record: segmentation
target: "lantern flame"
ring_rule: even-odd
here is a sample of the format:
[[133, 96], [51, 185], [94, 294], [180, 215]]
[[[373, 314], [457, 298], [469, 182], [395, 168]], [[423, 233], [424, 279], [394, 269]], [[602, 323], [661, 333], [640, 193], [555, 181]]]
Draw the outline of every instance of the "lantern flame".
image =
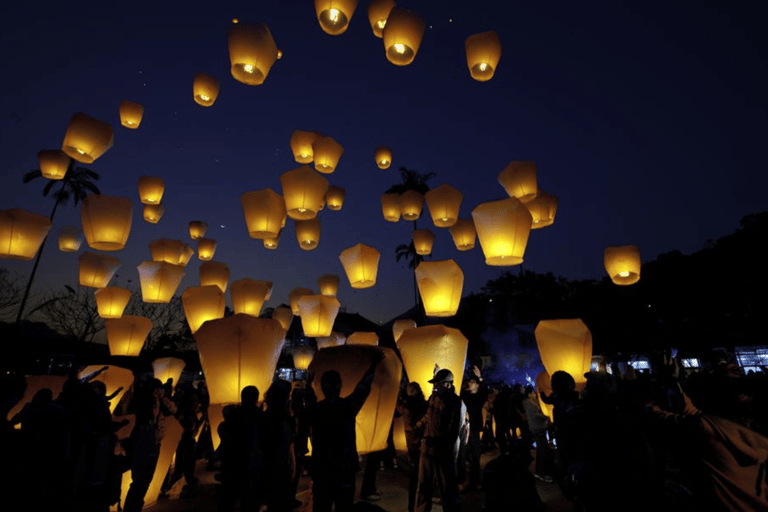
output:
[[400, 54], [404, 54], [406, 50], [405, 49], [405, 45], [401, 43], [395, 43], [394, 46], [395, 51]]
[[377, 21], [377, 26], [378, 28], [383, 30], [386, 24], [386, 19], [382, 19]]
[[254, 69], [253, 65], [249, 64], [245, 64], [243, 68], [245, 72], [249, 73], [253, 73], [253, 69]]
[[339, 20], [340, 11], [337, 9], [330, 9], [328, 13], [329, 20], [335, 23], [337, 23]]

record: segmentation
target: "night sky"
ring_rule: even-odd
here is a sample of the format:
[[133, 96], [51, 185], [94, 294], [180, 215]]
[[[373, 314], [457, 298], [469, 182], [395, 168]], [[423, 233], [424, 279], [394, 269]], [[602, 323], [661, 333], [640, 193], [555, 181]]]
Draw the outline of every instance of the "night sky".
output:
[[[71, 115], [80, 111], [114, 125], [115, 146], [88, 168], [101, 174], [101, 194], [130, 197], [134, 205], [133, 226], [126, 249], [113, 253], [123, 263], [113, 284], [139, 286], [137, 265], [150, 258], [148, 242], [163, 237], [189, 241], [188, 221], [204, 220], [211, 226], [206, 236], [219, 242], [214, 260], [229, 264], [232, 281], [245, 277], [274, 281], [273, 297], [264, 307], [280, 305], [295, 286], [317, 289], [317, 277], [328, 272], [342, 276], [339, 299], [343, 307], [381, 323], [413, 306], [412, 276], [405, 262], [395, 263], [395, 246], [411, 241], [412, 222], [384, 222], [378, 196], [400, 180], [399, 167], [437, 173], [430, 186], [447, 183], [463, 192], [462, 219], [479, 203], [507, 197], [496, 176], [512, 160], [536, 160], [539, 186], [560, 199], [555, 225], [531, 232], [523, 268], [574, 278], [603, 278], [603, 249], [608, 245], [638, 244], [645, 262], [674, 249], [689, 253], [736, 229], [741, 216], [768, 209], [766, 161], [768, 79], [765, 37], [758, 2], [563, 2], [457, 1], [397, 2], [425, 17], [428, 26], [413, 65], [398, 68], [386, 60], [382, 40], [372, 35], [364, 2], [359, 3], [346, 34], [331, 37], [320, 29], [311, 0], [270, 2], [146, 3], [15, 2], [0, 8], [3, 97], [0, 136], [2, 180], [0, 209], [19, 207], [48, 216], [54, 200], [42, 197], [43, 179], [24, 185], [20, 177], [37, 166], [37, 151], [59, 148]], [[275, 252], [248, 237], [239, 195], [268, 187], [281, 194], [279, 174], [300, 167], [293, 159], [288, 140], [295, 129], [321, 131], [346, 148], [336, 172], [325, 178], [348, 191], [342, 211], [321, 211], [322, 234], [317, 250], [301, 251], [290, 219]], [[263, 86], [246, 86], [231, 78], [226, 32], [233, 19], [266, 22], [285, 57], [276, 62]], [[59, 253], [55, 239], [61, 227], [80, 224], [80, 209], [69, 205], [57, 213], [35, 285], [39, 292], [77, 283], [78, 254]], [[465, 254], [456, 250], [447, 229], [433, 227], [426, 208], [418, 224], [437, 235], [432, 259], [455, 259], [465, 273], [465, 296], [505, 270], [485, 265], [480, 245]], [[489, 30], [498, 31], [503, 52], [495, 77], [485, 84], [470, 79], [464, 51], [465, 37]], [[377, 285], [369, 290], [351, 290], [338, 257], [341, 251], [360, 242], [381, 250]], [[164, 178], [166, 213], [157, 226], [144, 222], [136, 184], [141, 174]], [[219, 77], [222, 89], [213, 108], [202, 108], [192, 100], [192, 79], [200, 71]], [[118, 104], [125, 99], [143, 104], [146, 113], [138, 131], [120, 127]], [[372, 153], [380, 145], [393, 147], [393, 166], [384, 172], [376, 167]], [[198, 284], [199, 261], [195, 255], [177, 292]], [[33, 263], [1, 260], [2, 267], [24, 275]]]

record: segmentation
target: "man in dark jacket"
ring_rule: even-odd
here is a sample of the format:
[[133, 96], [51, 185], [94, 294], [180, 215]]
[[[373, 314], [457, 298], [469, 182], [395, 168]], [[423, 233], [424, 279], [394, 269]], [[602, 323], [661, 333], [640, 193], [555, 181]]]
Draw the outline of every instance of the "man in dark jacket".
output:
[[[483, 407], [487, 399], [489, 392], [487, 386], [482, 377], [480, 369], [476, 366], [473, 366], [473, 374], [468, 377], [466, 387], [461, 393], [461, 397], [467, 409], [470, 427], [468, 444], [467, 457], [469, 464], [469, 488], [475, 488], [478, 486], [480, 477], [480, 461], [481, 449], [480, 434], [483, 428]], [[464, 461], [459, 460], [460, 470], [463, 465]]]

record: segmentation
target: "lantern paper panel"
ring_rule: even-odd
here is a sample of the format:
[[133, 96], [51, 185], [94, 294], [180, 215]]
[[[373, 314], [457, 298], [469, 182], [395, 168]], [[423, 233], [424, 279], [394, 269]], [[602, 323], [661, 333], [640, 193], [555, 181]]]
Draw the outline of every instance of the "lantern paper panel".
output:
[[132, 129], [138, 129], [143, 118], [144, 108], [141, 104], [127, 100], [123, 100], [119, 106], [119, 113], [122, 126]]
[[447, 184], [443, 184], [427, 192], [424, 196], [433, 222], [436, 227], [452, 227], [457, 221], [463, 196], [461, 192]]
[[554, 422], [554, 415], [553, 413], [554, 405], [546, 403], [542, 400], [542, 392], [547, 394], [547, 396], [552, 395], [551, 376], [547, 371], [541, 371], [537, 376], [535, 380], [539, 406], [542, 412], [549, 418], [550, 422]]
[[94, 288], [106, 288], [117, 270], [121, 265], [119, 260], [114, 257], [93, 253], [85, 252], [79, 256], [79, 285]]
[[280, 178], [287, 214], [291, 218], [295, 220], [307, 220], [315, 217], [321, 208], [330, 182], [306, 165], [297, 169], [283, 173]]
[[26, 375], [25, 380], [26, 384], [24, 388], [22, 397], [8, 412], [5, 419], [9, 421], [17, 414], [21, 411], [26, 404], [30, 403], [38, 391], [46, 388], [51, 390], [54, 400], [56, 400], [62, 391], [66, 380], [68, 380], [68, 376], [42, 375]]
[[459, 330], [439, 325], [432, 325], [405, 330], [398, 341], [398, 345], [409, 380], [418, 383], [426, 396], [430, 394], [433, 385], [427, 382], [433, 378], [435, 365], [442, 369], [450, 369], [454, 376], [454, 385], [457, 390], [461, 389], [468, 344], [468, 340]]
[[318, 285], [320, 293], [327, 296], [335, 297], [337, 296], [340, 280], [339, 276], [334, 274], [326, 274], [321, 276], [318, 280]]
[[191, 255], [190, 251], [194, 252], [189, 246], [180, 240], [164, 239], [158, 239], [149, 243], [149, 246], [152, 260], [158, 262], [164, 262], [176, 265], [185, 265]]
[[153, 374], [155, 378], [165, 384], [171, 378], [174, 389], [177, 384], [178, 384], [183, 370], [186, 364], [184, 360], [172, 357], [157, 358], [152, 362]]
[[92, 194], [85, 197], [82, 203], [81, 212], [81, 221], [86, 241], [90, 248], [105, 251], [116, 251], [124, 248], [131, 230], [133, 208], [129, 198]]
[[191, 331], [194, 334], [205, 321], [221, 318], [224, 316], [225, 304], [225, 293], [216, 285], [207, 285], [209, 286], [188, 287], [182, 295], [182, 302], [186, 318]]
[[309, 131], [295, 130], [291, 136], [290, 145], [296, 162], [303, 164], [307, 164], [312, 162], [314, 158], [314, 154], [312, 145], [319, 135], [317, 132]]
[[412, 63], [419, 49], [425, 28], [425, 21], [415, 13], [395, 6], [390, 12], [383, 31], [383, 41], [387, 59], [395, 65], [402, 66]]
[[195, 102], [200, 105], [206, 107], [212, 106], [215, 102], [220, 91], [220, 83], [218, 79], [205, 73], [197, 73], [193, 82], [193, 97]]
[[373, 32], [376, 37], [381, 38], [383, 37], [383, 30], [386, 25], [387, 20], [391, 10], [395, 7], [395, 0], [372, 0], [369, 4], [367, 10], [370, 24]]
[[140, 199], [143, 204], [160, 204], [164, 193], [164, 181], [161, 177], [145, 176], [141, 176], [138, 181], [138, 188]]
[[364, 332], [355, 332], [349, 335], [346, 340], [346, 345], [359, 345], [378, 346], [379, 342], [378, 335], [374, 332]]
[[232, 282], [230, 292], [234, 313], [242, 313], [258, 317], [261, 313], [264, 302], [270, 298], [273, 286], [272, 282], [255, 280], [249, 278], [245, 278]]
[[400, 195], [400, 204], [402, 217], [404, 220], [411, 221], [417, 220], [420, 216], [423, 208], [424, 196], [420, 193], [414, 190], [407, 190]]
[[143, 207], [143, 217], [145, 221], [153, 224], [157, 224], [165, 213], [165, 209], [164, 205], [160, 204], [154, 205], [145, 204]]
[[190, 238], [193, 240], [197, 240], [204, 237], [208, 227], [208, 223], [201, 221], [197, 220], [189, 222], [189, 228]]
[[586, 382], [584, 374], [590, 371], [592, 355], [592, 336], [590, 331], [581, 319], [559, 319], [557, 320], [543, 320], [539, 322], [534, 332], [542, 363], [549, 374], [553, 375], [556, 371], [565, 371], [573, 377], [578, 387], [583, 387]]
[[393, 431], [393, 442], [396, 452], [403, 453], [407, 453], [408, 449], [407, 445], [407, 441], [405, 433], [404, 415], [394, 417], [392, 429]]
[[308, 346], [293, 346], [291, 350], [295, 370], [307, 370], [315, 354], [315, 350]]
[[402, 319], [396, 320], [393, 324], [393, 336], [396, 343], [397, 343], [403, 332], [407, 329], [416, 328], [417, 326], [416, 322], [411, 319]]
[[375, 160], [377, 165], [380, 169], [384, 170], [388, 169], [391, 165], [392, 161], [392, 152], [391, 148], [382, 146], [376, 149], [375, 154]]
[[289, 329], [293, 319], [294, 314], [291, 308], [282, 306], [279, 306], [273, 310], [272, 314], [272, 318], [278, 321], [281, 325], [286, 331]]
[[360, 289], [369, 288], [375, 285], [376, 281], [380, 256], [380, 252], [374, 248], [363, 244], [358, 244], [343, 251], [339, 257], [352, 288]]
[[125, 315], [119, 318], [109, 319], [104, 322], [111, 356], [139, 356], [147, 337], [153, 326], [152, 321], [148, 318], [137, 316]]
[[538, 193], [537, 174], [537, 166], [535, 162], [531, 161], [513, 161], [498, 174], [498, 182], [502, 185], [509, 196], [514, 197], [525, 203], [534, 199]]
[[393, 193], [386, 193], [381, 196], [382, 213], [385, 220], [389, 222], [397, 222], [400, 220], [401, 212], [400, 195]]
[[475, 247], [476, 233], [474, 222], [470, 219], [458, 219], [456, 223], [452, 226], [449, 229], [455, 245], [459, 251], [465, 251], [473, 249]]
[[82, 113], [75, 113], [71, 119], [64, 137], [61, 150], [76, 161], [87, 164], [92, 163], [112, 147], [114, 140], [113, 128], [107, 123], [93, 118]]
[[325, 337], [331, 334], [335, 319], [339, 311], [340, 305], [339, 301], [334, 297], [323, 295], [304, 295], [297, 300], [297, 304], [304, 334], [309, 337]]
[[604, 264], [606, 271], [614, 284], [625, 286], [634, 284], [638, 282], [640, 278], [641, 263], [640, 252], [637, 245], [627, 245], [623, 246], [616, 246], [606, 247], [604, 254]]
[[52, 224], [48, 217], [23, 210], [14, 208], [0, 211], [0, 258], [22, 260], [27, 261], [32, 260], [47, 236]]
[[265, 23], [235, 23], [229, 27], [228, 45], [231, 67], [231, 74], [238, 81], [247, 85], [261, 85], [267, 77], [272, 66], [277, 59], [278, 50], [270, 30]]
[[357, 5], [357, 0], [315, 0], [315, 8], [318, 21], [323, 31], [330, 35], [339, 35], [345, 32]]
[[522, 263], [532, 223], [532, 217], [526, 206], [516, 198], [512, 197], [507, 199], [479, 204], [472, 212], [472, 217], [480, 244], [486, 259], [486, 264], [493, 266], [510, 266]]
[[173, 297], [185, 274], [183, 267], [165, 262], [145, 261], [137, 267], [139, 274], [143, 301], [149, 303], [169, 303]]
[[413, 230], [412, 236], [414, 247], [418, 255], [428, 255], [431, 253], [435, 238], [435, 235], [430, 230], [424, 229]]
[[179, 264], [184, 267], [188, 264], [191, 258], [195, 253], [194, 249], [190, 248], [192, 247], [187, 244], [183, 244], [183, 249], [180, 260], [179, 259]]
[[314, 295], [313, 290], [306, 288], [298, 287], [289, 292], [289, 301], [291, 306], [292, 314], [296, 316], [300, 316], [300, 310], [298, 306], [298, 300], [302, 297], [306, 295]]
[[80, 229], [68, 226], [61, 229], [58, 239], [59, 250], [63, 252], [77, 252], [81, 247], [83, 239], [83, 234]]
[[318, 350], [329, 347], [336, 346], [340, 346], [346, 344], [346, 337], [342, 334], [336, 331], [332, 331], [330, 336], [324, 337], [317, 337], [316, 342]]
[[313, 149], [315, 169], [319, 172], [325, 174], [330, 174], [334, 172], [344, 151], [343, 146], [330, 137], [326, 136], [318, 136], [313, 143]]
[[165, 420], [163, 439], [160, 444], [159, 454], [152, 480], [148, 489], [144, 497], [144, 507], [150, 507], [158, 502], [162, 487], [175, 456], [177, 448], [182, 437], [184, 429], [176, 418], [172, 416]]
[[497, 33], [494, 31], [489, 31], [468, 36], [465, 42], [465, 47], [467, 62], [471, 77], [478, 81], [487, 81], [492, 78], [497, 68], [501, 55], [501, 43]]
[[244, 211], [246, 224], [250, 238], [257, 239], [276, 238], [285, 224], [286, 216], [286, 206], [284, 198], [269, 188], [245, 193], [241, 196], [241, 203]]
[[559, 201], [557, 197], [549, 194], [539, 188], [537, 197], [525, 204], [532, 216], [532, 229], [539, 229], [553, 225]]
[[312, 250], [317, 248], [319, 241], [321, 228], [319, 219], [317, 218], [306, 220], [296, 220], [295, 223], [296, 237], [300, 247], [304, 250]]
[[464, 277], [462, 270], [454, 260], [445, 260], [443, 261], [422, 261], [415, 270], [418, 287], [426, 315], [433, 317], [446, 317], [455, 315], [460, 303], [463, 289]]
[[113, 319], [122, 317], [124, 311], [131, 298], [131, 290], [115, 287], [107, 287], [96, 290], [94, 295], [96, 300], [98, 313], [101, 318], [106, 319]]
[[198, 258], [202, 261], [211, 261], [216, 252], [217, 244], [215, 240], [206, 238], [199, 238], [197, 241], [197, 248]]
[[327, 191], [325, 197], [325, 201], [329, 209], [329, 210], [336, 211], [341, 210], [344, 200], [346, 192], [345, 189], [337, 186], [330, 186]]
[[41, 175], [46, 178], [54, 180], [60, 180], [64, 178], [70, 165], [70, 157], [60, 150], [43, 150], [38, 153], [38, 159]]
[[82, 379], [100, 370], [105, 366], [108, 368], [92, 379], [92, 381], [99, 381], [104, 383], [107, 389], [106, 394], [108, 396], [117, 393], [110, 402], [110, 412], [114, 413], [115, 409], [126, 392], [133, 384], [134, 380], [133, 372], [129, 369], [111, 365], [91, 365], [83, 368], [78, 374], [78, 378]]
[[226, 292], [230, 275], [229, 267], [225, 263], [212, 261], [206, 261], [200, 265], [199, 272], [200, 286], [204, 287], [208, 285], [215, 285], [219, 287], [224, 294]]

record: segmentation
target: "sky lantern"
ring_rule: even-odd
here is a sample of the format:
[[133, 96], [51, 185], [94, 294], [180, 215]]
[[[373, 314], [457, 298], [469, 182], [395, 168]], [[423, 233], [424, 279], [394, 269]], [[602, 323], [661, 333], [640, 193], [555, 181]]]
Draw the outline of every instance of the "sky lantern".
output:
[[188, 264], [191, 258], [195, 253], [194, 249], [193, 249], [187, 244], [183, 244], [183, 250], [180, 257], [179, 264], [184, 267]]
[[140, 199], [143, 204], [160, 204], [161, 202], [164, 191], [164, 181], [161, 177], [145, 176], [141, 176], [138, 181], [138, 188]]
[[[134, 373], [129, 369], [111, 365], [106, 365], [107, 369], [95, 377], [92, 381], [99, 381], [104, 383], [107, 389], [107, 396], [115, 394], [114, 398], [109, 403], [110, 412], [113, 413], [126, 391], [130, 388], [134, 381]], [[78, 374], [78, 378], [83, 378], [103, 368], [105, 365], [98, 364], [84, 367]]]
[[388, 169], [391, 165], [392, 161], [392, 152], [391, 148], [382, 146], [377, 148], [375, 152], [375, 160], [377, 165], [380, 169], [384, 170]]
[[52, 225], [48, 217], [23, 210], [14, 208], [0, 211], [0, 258], [6, 259], [29, 260], [33, 259], [46, 237]]
[[373, 32], [376, 37], [381, 38], [383, 37], [383, 30], [386, 25], [387, 19], [392, 9], [396, 5], [394, 0], [372, 0], [368, 5], [367, 10], [370, 24]]
[[274, 250], [278, 248], [279, 242], [279, 234], [277, 237], [271, 238], [264, 238], [263, 241], [263, 246], [265, 249]]
[[153, 224], [157, 224], [165, 213], [165, 208], [163, 204], [152, 205], [144, 204], [143, 207], [143, 217], [145, 221]]
[[420, 216], [422, 211], [424, 200], [424, 196], [420, 193], [414, 190], [408, 189], [399, 196], [400, 202], [401, 213], [404, 220], [411, 221], [417, 220]]
[[418, 327], [415, 321], [411, 319], [401, 319], [397, 320], [393, 323], [393, 336], [396, 343], [397, 343], [402, 334], [406, 329], [414, 328]]
[[336, 211], [340, 210], [342, 208], [346, 192], [345, 189], [337, 186], [330, 186], [327, 191], [325, 197], [325, 201], [329, 209], [329, 210]]
[[498, 174], [498, 182], [502, 185], [509, 196], [514, 197], [526, 203], [534, 199], [538, 193], [537, 176], [537, 166], [535, 162], [531, 161], [512, 161]]
[[554, 415], [553, 413], [554, 405], [545, 403], [542, 399], [542, 392], [547, 394], [549, 397], [552, 393], [551, 376], [546, 370], [538, 373], [535, 381], [539, 405], [541, 410], [549, 419], [552, 423], [554, 420]]
[[190, 221], [189, 226], [189, 230], [191, 240], [196, 240], [205, 236], [205, 234], [208, 228], [208, 223], [201, 221], [198, 220], [194, 221]]
[[340, 346], [346, 344], [346, 339], [344, 335], [336, 331], [332, 331], [330, 336], [324, 337], [317, 337], [316, 340], [318, 350], [329, 347], [334, 346]]
[[553, 224], [559, 202], [557, 197], [549, 194], [539, 188], [537, 197], [525, 204], [532, 216], [532, 229], [540, 229], [549, 226]]
[[295, 161], [302, 164], [307, 164], [312, 162], [314, 158], [313, 146], [312, 145], [319, 135], [317, 132], [309, 131], [296, 130], [291, 134], [290, 144], [294, 157]]
[[162, 261], [176, 265], [180, 265], [185, 266], [188, 261], [187, 255], [190, 255], [190, 251], [194, 252], [191, 247], [180, 240], [166, 239], [158, 239], [149, 243], [149, 246], [152, 260], [158, 262]]
[[446, 317], [455, 315], [460, 304], [464, 281], [464, 275], [458, 264], [453, 260], [445, 260], [441, 261], [422, 261], [415, 270], [415, 275], [417, 280], [419, 292], [424, 306], [426, 315], [433, 317]]
[[81, 212], [81, 221], [87, 244], [93, 249], [105, 251], [116, 251], [124, 248], [131, 230], [133, 208], [129, 198], [92, 194], [85, 197], [82, 203]]
[[284, 198], [269, 188], [245, 193], [241, 196], [241, 203], [245, 216], [246, 225], [250, 237], [256, 239], [276, 238], [285, 224], [286, 214], [286, 206]]
[[96, 300], [98, 313], [101, 318], [108, 319], [121, 318], [124, 311], [131, 297], [131, 291], [127, 289], [116, 287], [107, 287], [96, 290], [94, 295]]
[[153, 373], [154, 377], [164, 383], [165, 383], [171, 378], [173, 387], [175, 388], [179, 381], [183, 370], [186, 365], [185, 361], [181, 359], [172, 357], [156, 358], [152, 363]]
[[110, 353], [113, 356], [139, 356], [147, 337], [153, 326], [152, 321], [148, 318], [137, 316], [126, 315], [119, 318], [108, 319], [104, 322]]
[[273, 286], [272, 282], [268, 281], [260, 281], [249, 278], [245, 278], [232, 282], [230, 292], [234, 313], [240, 313], [247, 314], [258, 317], [261, 313], [264, 302], [270, 298]]
[[182, 293], [182, 302], [186, 318], [191, 331], [194, 334], [200, 327], [206, 321], [219, 318], [223, 318], [225, 306], [225, 294], [218, 285], [208, 285], [207, 286], [189, 287]]
[[467, 339], [459, 330], [440, 325], [431, 325], [405, 330], [397, 342], [408, 377], [411, 382], [418, 382], [425, 394], [429, 396], [432, 386], [428, 381], [432, 379], [435, 365], [451, 370], [454, 376], [454, 387], [461, 390], [468, 343]]
[[289, 301], [291, 306], [291, 310], [293, 315], [300, 316], [300, 310], [298, 306], [298, 301], [302, 296], [309, 295], [314, 295], [314, 291], [307, 288], [297, 287], [292, 290], [289, 294]]
[[304, 345], [300, 346], [294, 346], [291, 348], [291, 352], [295, 369], [300, 370], [307, 370], [315, 354], [315, 350], [308, 346]]
[[381, 197], [382, 213], [385, 220], [389, 222], [399, 222], [401, 214], [400, 195], [395, 193], [384, 193]]
[[357, 5], [357, 0], [315, 0], [315, 7], [317, 18], [322, 29], [326, 33], [330, 35], [339, 35], [345, 32]]
[[312, 145], [314, 156], [315, 169], [319, 172], [325, 174], [330, 174], [334, 172], [344, 151], [343, 147], [331, 137], [319, 135], [314, 141]]
[[184, 270], [182, 266], [164, 262], [148, 261], [144, 261], [137, 267], [139, 272], [143, 301], [149, 303], [169, 303], [181, 282], [185, 274]]
[[473, 249], [475, 246], [476, 232], [474, 222], [470, 219], [458, 219], [456, 223], [452, 226], [449, 229], [455, 245], [459, 251], [465, 251]]
[[486, 259], [486, 264], [492, 266], [510, 266], [522, 263], [532, 223], [532, 217], [525, 205], [516, 198], [512, 197], [507, 199], [479, 204], [472, 212], [472, 216], [479, 240]]
[[271, 32], [265, 23], [233, 23], [229, 28], [228, 44], [232, 76], [238, 81], [247, 85], [260, 85], [265, 81], [272, 66], [276, 60], [278, 51]]
[[87, 164], [92, 163], [112, 147], [114, 140], [114, 133], [110, 124], [90, 117], [82, 113], [75, 113], [71, 119], [64, 137], [61, 150], [76, 161]]
[[217, 246], [217, 242], [215, 240], [206, 238], [199, 238], [197, 241], [197, 251], [199, 260], [204, 261], [211, 261], [216, 251]]
[[468, 68], [473, 79], [481, 82], [490, 80], [494, 74], [501, 56], [501, 43], [497, 33], [494, 31], [489, 31], [468, 36], [465, 42], [465, 48]]
[[132, 129], [138, 129], [143, 117], [144, 108], [141, 104], [127, 100], [123, 100], [119, 106], [119, 112], [122, 126]]
[[641, 265], [640, 251], [637, 245], [627, 245], [623, 246], [614, 246], [606, 247], [604, 254], [604, 264], [606, 271], [614, 284], [621, 285], [632, 285], [639, 281], [640, 277]]
[[41, 173], [43, 177], [54, 180], [60, 180], [64, 178], [68, 169], [70, 161], [70, 157], [60, 150], [43, 150], [38, 153], [38, 161]]
[[119, 260], [115, 257], [93, 253], [85, 252], [79, 256], [79, 285], [94, 288], [105, 288], [114, 275], [117, 270], [121, 265]]
[[542, 363], [548, 373], [552, 375], [557, 371], [565, 371], [573, 377], [578, 387], [583, 386], [586, 382], [584, 374], [590, 371], [592, 352], [592, 336], [590, 331], [581, 319], [559, 319], [557, 320], [543, 320], [539, 322], [534, 332]]
[[355, 332], [349, 335], [346, 340], [346, 345], [361, 345], [378, 346], [379, 342], [378, 335], [374, 332], [362, 332]]
[[200, 105], [206, 107], [212, 106], [216, 100], [220, 91], [220, 83], [218, 79], [205, 73], [197, 73], [193, 82], [193, 97], [195, 102]]
[[297, 220], [295, 221], [296, 238], [301, 248], [306, 251], [317, 248], [319, 241], [321, 228], [319, 219], [316, 216], [315, 218], [306, 220]]
[[77, 252], [80, 248], [83, 238], [83, 234], [80, 229], [68, 226], [61, 229], [58, 239], [59, 250], [63, 252]]
[[321, 294], [327, 296], [335, 297], [337, 296], [340, 280], [339, 276], [334, 274], [326, 274], [318, 277], [318, 284], [319, 290]]
[[369, 288], [375, 285], [376, 281], [380, 256], [380, 252], [374, 248], [361, 243], [342, 251], [339, 257], [352, 288], [360, 289]]
[[212, 261], [206, 261], [200, 265], [199, 272], [200, 286], [216, 285], [220, 288], [222, 292], [226, 293], [230, 272], [228, 267], [225, 263]]
[[210, 404], [239, 404], [241, 390], [250, 384], [259, 388], [261, 399], [272, 382], [277, 364], [285, 339], [286, 330], [275, 319], [259, 318], [244, 314], [235, 315], [206, 322], [194, 335], [210, 396]]
[[429, 255], [431, 253], [435, 238], [435, 235], [428, 229], [413, 230], [412, 237], [416, 253], [420, 255]]
[[314, 218], [321, 207], [330, 182], [306, 165], [297, 169], [283, 173], [280, 178], [287, 214], [291, 218], [295, 220], [305, 220]]
[[273, 319], [277, 320], [286, 331], [289, 329], [294, 315], [291, 308], [283, 306], [278, 307], [273, 309], [272, 316]]
[[322, 337], [331, 335], [333, 325], [340, 308], [340, 303], [336, 298], [324, 295], [304, 295], [297, 300], [297, 304], [304, 334], [309, 337]]
[[383, 40], [387, 59], [395, 65], [402, 66], [412, 63], [419, 49], [425, 28], [425, 22], [420, 16], [408, 10], [397, 7], [393, 7], [390, 12], [385, 26], [383, 30]]
[[436, 227], [452, 227], [458, 220], [460, 206], [464, 196], [461, 192], [447, 184], [443, 184], [431, 190], [424, 195], [433, 222]]

